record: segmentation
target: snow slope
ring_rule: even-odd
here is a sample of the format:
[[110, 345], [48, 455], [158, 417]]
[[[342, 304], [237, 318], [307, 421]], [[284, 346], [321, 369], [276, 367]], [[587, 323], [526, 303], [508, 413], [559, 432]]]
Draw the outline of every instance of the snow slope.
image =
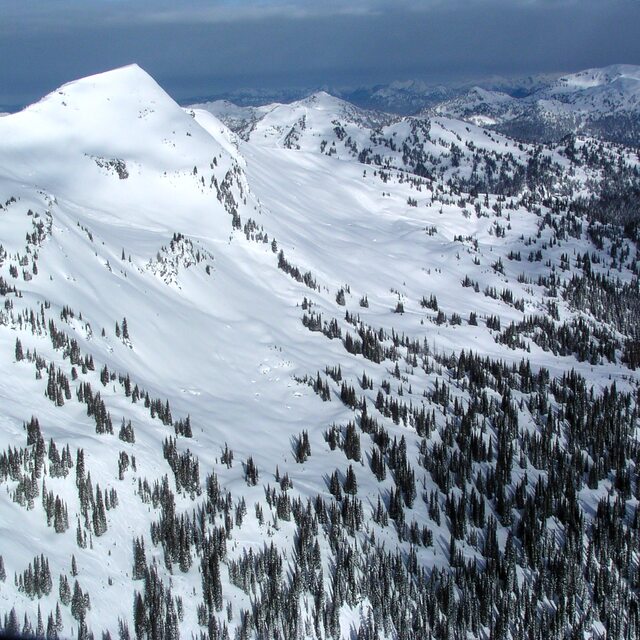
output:
[[[534, 314], [547, 314], [552, 296], [560, 321], [585, 316], [539, 281], [569, 257], [592, 251], [595, 272], [615, 270], [620, 282], [633, 283], [635, 250], [630, 239], [619, 240], [620, 264], [612, 268], [608, 240], [598, 249], [583, 230], [557, 240], [558, 214], [542, 225], [543, 213], [522, 199], [491, 195], [471, 198], [451, 187], [451, 180], [472, 176], [475, 151], [525, 167], [535, 150], [456, 119], [400, 120], [361, 110], [321, 92], [294, 104], [242, 110], [226, 103], [182, 109], [137, 65], [71, 82], [21, 112], [0, 119], [0, 272], [7, 287], [0, 319], [0, 449], [26, 447], [24, 424], [37, 415], [44, 442], [70, 447], [74, 463], [81, 447], [94, 488], [117, 491], [118, 504], [106, 511], [107, 528], [98, 535], [96, 498], [85, 516], [73, 467], [67, 477], [52, 477], [50, 458], [35, 483], [40, 493], [31, 501], [19, 499], [20, 475], [1, 476], [0, 551], [8, 577], [0, 585], [0, 613], [28, 614], [35, 631], [38, 606], [45, 620], [59, 602], [58, 577], [65, 574], [73, 586], [72, 554], [76, 560], [78, 584], [92, 599], [85, 618], [61, 604], [62, 636], [119, 632], [119, 619], [135, 634], [134, 595], [143, 583], [132, 579], [134, 537], [145, 539], [146, 557], [180, 601], [177, 625], [183, 638], [200, 631], [197, 606], [203, 598], [200, 558], [194, 550], [180, 569], [152, 539], [150, 526], [165, 512], [141, 487], [168, 476], [178, 512], [188, 514], [206, 498], [205, 475], [215, 472], [232, 505], [207, 525], [228, 527], [221, 579], [225, 610], [219, 616], [234, 633], [257, 600], [233, 581], [230, 562], [273, 542], [286, 559], [286, 576], [295, 573], [297, 525], [267, 501], [265, 487], [288, 473], [292, 498], [332, 500], [328, 478], [335, 468], [345, 475], [350, 461], [324, 438], [328, 426], [361, 419], [361, 411], [341, 402], [341, 387], [324, 370], [340, 365], [343, 380], [364, 397], [372, 413], [381, 382], [392, 379], [391, 397], [433, 410], [437, 428], [446, 424], [446, 409], [430, 398], [445, 380], [457, 402], [469, 399], [466, 387], [453, 381], [445, 359], [464, 348], [512, 364], [529, 357], [533, 369], [548, 368], [552, 379], [572, 369], [585, 376], [598, 392], [615, 380], [621, 390], [636, 390], [639, 375], [619, 361], [626, 335], [611, 327], [619, 341], [615, 362], [601, 355], [592, 363], [573, 354], [553, 355], [534, 341], [514, 350], [499, 342], [488, 318], [497, 315], [504, 326]], [[378, 495], [387, 500], [395, 478], [376, 479], [364, 455], [355, 465], [366, 524], [344, 544], [365, 545], [372, 535], [426, 569], [449, 568], [449, 523], [435, 522], [422, 498], [406, 509], [408, 522], [431, 530], [434, 542], [423, 547], [372, 521]], [[307, 329], [301, 319], [312, 311], [336, 322], [343, 336], [356, 331], [345, 310], [380, 332], [388, 349], [401, 334], [426, 345], [414, 367], [406, 346], [394, 345], [403, 359], [396, 379], [392, 360], [375, 361], [345, 350], [344, 342]], [[376, 413], [392, 440], [406, 438], [408, 455], [425, 495], [438, 487], [419, 463], [422, 437], [415, 427]], [[179, 490], [162, 445], [169, 436], [199, 460], [199, 488]], [[41, 552], [49, 559], [54, 589], [35, 599], [13, 582]], [[363, 596], [338, 606], [336, 637], [349, 637], [364, 625], [372, 604]], [[96, 420], [76, 394], [82, 382], [100, 392], [115, 432], [98, 433]], [[42, 501], [43, 483], [66, 503], [70, 528], [58, 534], [49, 526]], [[555, 148], [544, 152], [560, 173], [573, 170], [578, 191], [601, 176], [597, 170], [573, 165]], [[70, 380], [71, 395], [61, 403], [47, 396], [50, 365]], [[318, 535], [322, 570], [329, 585], [336, 554], [328, 529]], [[432, 177], [410, 174], [404, 146], [431, 158]], [[161, 405], [133, 402], [124, 382], [125, 375]], [[295, 461], [296, 441], [307, 430], [312, 454], [302, 464]], [[93, 370], [71, 362], [69, 339], [95, 363]], [[122, 420], [133, 423], [135, 443], [117, 437]], [[309, 383], [320, 376], [332, 400], [325, 403]], [[611, 485], [604, 483], [583, 499], [590, 509]], [[314, 597], [301, 595], [300, 616], [310, 629], [312, 615], [304, 612]], [[180, 436], [175, 422], [189, 416], [193, 437]], [[246, 481], [250, 458], [260, 471], [257, 485]], [[522, 425], [535, 430], [534, 416], [522, 404]], [[467, 558], [481, 558], [479, 547], [460, 542]], [[307, 632], [301, 623], [298, 637], [329, 637], [323, 632]], [[236, 462], [225, 465], [221, 455], [228, 444]], [[372, 436], [361, 432], [363, 451], [372, 450]], [[136, 462], [119, 470], [122, 451]], [[420, 303], [431, 295], [437, 297], [437, 310]], [[364, 373], [376, 383], [370, 388], [358, 384]], [[525, 257], [544, 247], [544, 261]], [[78, 545], [76, 528], [90, 540], [86, 546]], [[517, 304], [493, 292], [509, 289]], [[358, 162], [379, 153], [380, 164]], [[382, 637], [399, 637], [398, 623]], [[55, 342], [57, 333], [67, 334], [67, 346]], [[162, 421], [161, 410], [169, 405], [172, 418]], [[622, 164], [638, 161], [619, 152]], [[237, 136], [222, 123], [236, 122]], [[531, 479], [544, 474], [529, 465]], [[308, 279], [291, 277], [292, 266]], [[26, 357], [16, 357], [17, 339]], [[502, 546], [508, 529], [500, 527]], [[463, 285], [466, 276], [478, 285]]]

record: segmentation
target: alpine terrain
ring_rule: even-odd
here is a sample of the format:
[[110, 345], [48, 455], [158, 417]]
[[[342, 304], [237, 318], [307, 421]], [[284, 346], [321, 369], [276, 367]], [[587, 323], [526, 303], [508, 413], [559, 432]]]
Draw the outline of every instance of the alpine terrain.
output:
[[[135, 64], [70, 83], [20, 112], [0, 117], [0, 625], [5, 633], [80, 639], [483, 639], [630, 638], [640, 637], [640, 324], [640, 161], [634, 141], [599, 130], [603, 118], [631, 118], [637, 105], [612, 112], [602, 87], [614, 84], [637, 96], [637, 73], [608, 83], [607, 71], [554, 80], [524, 99], [479, 89], [410, 117], [364, 109], [321, 91], [291, 104], [241, 107], [222, 101], [182, 108]], [[565, 129], [556, 137], [523, 135], [519, 124], [531, 114], [553, 113]]]
[[556, 141], [565, 136], [575, 132], [637, 147], [640, 146], [640, 67], [632, 65], [614, 65], [600, 69], [591, 69], [534, 84], [524, 95], [515, 93], [509, 86], [498, 89], [473, 87], [459, 95], [431, 107], [425, 112], [458, 117], [487, 126], [504, 133], [533, 141]]

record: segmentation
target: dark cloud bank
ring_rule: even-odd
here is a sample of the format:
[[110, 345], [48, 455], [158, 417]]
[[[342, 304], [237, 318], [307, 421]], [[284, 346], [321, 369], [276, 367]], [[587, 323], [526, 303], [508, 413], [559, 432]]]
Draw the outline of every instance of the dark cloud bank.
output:
[[0, 105], [15, 107], [32, 101], [68, 80], [137, 61], [179, 100], [231, 91], [242, 87], [273, 88], [362, 86], [409, 78], [437, 82], [455, 81], [497, 75], [517, 75], [574, 70], [617, 63], [640, 64], [640, 2], [627, 0], [544, 1], [454, 0], [447, 2], [369, 2], [347, 5], [330, 5], [299, 1], [284, 5], [266, 2], [206, 3], [196, 1], [178, 4], [179, 10], [148, 0], [144, 2], [37, 0], [28, 3], [0, 0], [5, 17], [0, 25]]

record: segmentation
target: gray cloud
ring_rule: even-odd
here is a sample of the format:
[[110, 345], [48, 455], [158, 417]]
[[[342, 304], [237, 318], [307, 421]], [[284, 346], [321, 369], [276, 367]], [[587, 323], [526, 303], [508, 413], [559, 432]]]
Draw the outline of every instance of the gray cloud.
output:
[[411, 78], [439, 81], [497, 74], [507, 75], [572, 70], [621, 62], [640, 63], [640, 41], [637, 26], [640, 22], [640, 3], [622, 0], [417, 0], [361, 0], [353, 2], [269, 1], [258, 2], [186, 0], [177, 11], [174, 3], [145, 0], [126, 2], [122, 0], [33, 0], [29, 3], [3, 0], [3, 15], [0, 31], [0, 106], [30, 102], [67, 80], [136, 61], [179, 99], [243, 87], [351, 86]]

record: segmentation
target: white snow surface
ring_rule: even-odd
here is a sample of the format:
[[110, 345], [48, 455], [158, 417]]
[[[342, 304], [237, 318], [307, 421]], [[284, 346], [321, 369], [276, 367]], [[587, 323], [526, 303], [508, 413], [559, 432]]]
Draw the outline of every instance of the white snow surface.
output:
[[[378, 119], [322, 92], [297, 103], [242, 110], [228, 103], [180, 108], [145, 71], [134, 65], [66, 84], [26, 110], [0, 118], [0, 204], [0, 240], [5, 252], [0, 273], [23, 293], [0, 315], [0, 448], [25, 446], [24, 422], [37, 415], [46, 441], [83, 448], [94, 485], [118, 490], [119, 505], [108, 513], [108, 531], [87, 549], [77, 548], [75, 534], [78, 500], [73, 479], [46, 479], [46, 484], [68, 502], [70, 529], [61, 535], [48, 528], [39, 497], [30, 511], [12, 501], [8, 488], [0, 499], [0, 547], [8, 577], [0, 586], [0, 613], [15, 608], [34, 619], [38, 604], [45, 616], [55, 608], [59, 573], [69, 574], [72, 553], [77, 559], [80, 586], [92, 596], [87, 622], [95, 634], [106, 628], [116, 635], [118, 617], [132, 622], [132, 537], [145, 536], [148, 560], [155, 556], [162, 566], [162, 551], [151, 544], [148, 525], [158, 514], [136, 496], [138, 478], [157, 479], [172, 472], [162, 456], [162, 441], [174, 431], [152, 418], [141, 403], [132, 405], [117, 380], [101, 385], [100, 368], [129, 375], [153, 397], [168, 398], [174, 419], [190, 415], [194, 438], [178, 442], [199, 457], [201, 479], [214, 468], [224, 486], [246, 497], [248, 514], [242, 527], [234, 529], [233, 553], [274, 540], [285, 549], [291, 545], [292, 523], [259, 525], [252, 511], [277, 468], [291, 475], [296, 493], [304, 498], [328, 493], [324, 478], [335, 467], [346, 469], [344, 455], [328, 448], [322, 434], [330, 423], [346, 422], [353, 414], [339, 400], [339, 385], [332, 385], [333, 401], [323, 403], [308, 385], [294, 381], [340, 363], [344, 378], [356, 384], [363, 371], [380, 382], [389, 368], [346, 353], [340, 342], [308, 331], [301, 323], [303, 297], [310, 298], [326, 320], [336, 317], [345, 332], [344, 309], [336, 304], [336, 292], [347, 284], [346, 307], [370, 324], [427, 341], [436, 352], [469, 349], [518, 363], [526, 353], [497, 344], [483, 321], [472, 327], [466, 320], [473, 310], [479, 318], [498, 313], [504, 325], [540, 310], [538, 286], [519, 284], [516, 276], [525, 269], [532, 278], [545, 271], [542, 262], [509, 263], [507, 253], [522, 246], [520, 237], [537, 233], [537, 218], [523, 209], [512, 210], [504, 238], [495, 235], [496, 216], [479, 217], [459, 205], [434, 203], [428, 181], [416, 188], [393, 169], [387, 182], [342, 149], [332, 155], [318, 152], [321, 140], [336, 141], [333, 121], [340, 121], [360, 147], [369, 143], [372, 128], [382, 127], [387, 137], [410, 137], [410, 121]], [[96, 370], [79, 376], [100, 391], [114, 422], [115, 435], [98, 435], [84, 405], [73, 399], [58, 408], [45, 396], [46, 376], [37, 380], [32, 362], [14, 362], [15, 339], [70, 375], [70, 364], [52, 345], [45, 326], [39, 336], [15, 320], [21, 308], [38, 311], [42, 311], [94, 358]], [[458, 120], [435, 117], [427, 143], [436, 155], [461, 138], [483, 148], [502, 149], [509, 140]], [[579, 363], [572, 357], [553, 357], [532, 344], [531, 365], [548, 367], [554, 376], [574, 367], [598, 386], [635, 375], [617, 365]], [[13, 579], [40, 552], [48, 556], [55, 585], [52, 594], [34, 602], [14, 588]], [[172, 575], [173, 592], [186, 600], [183, 638], [198, 628], [192, 591], [201, 589], [196, 562], [189, 572]], [[460, 285], [467, 273], [484, 286], [508, 286], [525, 301], [525, 313]], [[251, 217], [268, 236], [267, 242], [247, 239], [241, 230], [233, 230], [229, 210], [217, 195], [225, 179], [244, 225]], [[314, 275], [320, 290], [311, 290], [279, 270], [271, 244], [274, 237], [290, 263]], [[419, 561], [431, 565], [446, 564], [448, 532], [434, 528], [437, 545], [418, 551]], [[462, 316], [462, 325], [433, 325], [434, 313], [419, 306], [420, 298], [435, 294], [442, 310]], [[373, 508], [380, 486], [365, 465], [357, 477], [367, 508]], [[303, 465], [294, 463], [290, 441], [307, 428], [313, 454]], [[246, 487], [241, 463], [253, 455], [262, 476], [257, 487]], [[223, 576], [225, 595], [234, 600], [235, 617], [249, 599]], [[118, 452], [136, 456], [137, 469], [118, 481]], [[136, 444], [122, 443], [116, 434], [122, 417], [133, 421]], [[435, 377], [409, 373], [416, 403]], [[41, 221], [47, 234], [39, 247], [26, 250], [25, 237]], [[388, 424], [390, 436], [406, 434], [415, 458], [419, 439], [404, 427]], [[249, 122], [244, 141], [222, 123], [225, 118]], [[571, 239], [548, 255], [584, 250], [581, 239]], [[229, 470], [219, 462], [225, 442], [233, 449], [236, 462]], [[77, 624], [63, 607], [64, 636], [76, 635]], [[126, 316], [131, 343], [116, 337], [115, 327]], [[605, 82], [588, 76], [571, 81], [590, 90]], [[638, 81], [637, 74], [624, 71], [612, 83]], [[498, 276], [490, 265], [502, 257], [506, 274]], [[359, 613], [344, 610], [344, 632]], [[65, 305], [76, 315], [67, 322], [59, 320]], [[9, 264], [20, 264], [18, 279], [9, 276]], [[421, 506], [412, 516], [419, 522], [428, 522]], [[454, 240], [456, 236], [472, 237], [478, 246]], [[178, 507], [191, 508], [189, 496], [181, 496]], [[406, 313], [392, 313], [399, 299]], [[174, 233], [190, 240], [173, 243]], [[357, 305], [366, 294], [369, 308]], [[561, 303], [563, 318], [572, 313]], [[375, 393], [366, 391], [372, 407]]]

